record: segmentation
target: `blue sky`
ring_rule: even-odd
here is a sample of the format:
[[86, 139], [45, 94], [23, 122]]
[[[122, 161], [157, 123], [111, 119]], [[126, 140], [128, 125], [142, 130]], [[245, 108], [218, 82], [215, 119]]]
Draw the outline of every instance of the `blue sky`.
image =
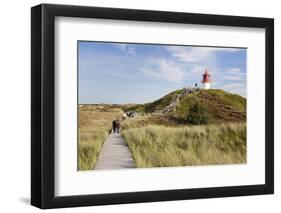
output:
[[154, 101], [174, 90], [192, 86], [196, 83], [201, 87], [202, 75], [207, 68], [211, 76], [212, 81], [211, 87], [215, 89], [222, 89], [246, 97], [246, 49], [238, 48], [225, 48], [209, 47], [142, 44], [94, 42], [78, 41], [78, 48], [79, 104], [91, 104], [106, 103], [110, 104], [143, 103]]

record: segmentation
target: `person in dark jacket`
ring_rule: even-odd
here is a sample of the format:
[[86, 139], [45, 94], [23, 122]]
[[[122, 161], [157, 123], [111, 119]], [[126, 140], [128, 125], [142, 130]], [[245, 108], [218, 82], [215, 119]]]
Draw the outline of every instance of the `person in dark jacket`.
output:
[[116, 130], [116, 121], [118, 119], [115, 119], [114, 121], [113, 119], [112, 125], [112, 129], [115, 134]]
[[119, 120], [117, 118], [116, 121], [116, 129], [117, 133], [119, 133], [121, 124]]

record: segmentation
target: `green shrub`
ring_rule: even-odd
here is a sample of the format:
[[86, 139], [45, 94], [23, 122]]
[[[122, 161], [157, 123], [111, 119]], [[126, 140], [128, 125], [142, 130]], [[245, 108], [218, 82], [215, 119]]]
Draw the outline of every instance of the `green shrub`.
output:
[[207, 113], [206, 112], [206, 108], [203, 104], [199, 102], [195, 102], [195, 103], [191, 105], [188, 111], [187, 119], [189, 123], [197, 125], [202, 124], [207, 124], [209, 120], [209, 117]]

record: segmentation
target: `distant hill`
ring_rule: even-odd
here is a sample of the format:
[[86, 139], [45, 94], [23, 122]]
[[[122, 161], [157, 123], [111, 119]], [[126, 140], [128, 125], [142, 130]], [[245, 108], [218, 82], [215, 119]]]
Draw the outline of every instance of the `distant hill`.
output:
[[[189, 118], [193, 118], [192, 115], [196, 114], [196, 116], [199, 114], [207, 119], [209, 123], [236, 122], [246, 122], [246, 99], [238, 95], [229, 93], [225, 91], [216, 89], [211, 89], [209, 90], [200, 90], [191, 94], [187, 95], [180, 100], [178, 102], [175, 109], [167, 114], [169, 116], [189, 121], [187, 120], [193, 121]], [[161, 110], [167, 106], [176, 95], [180, 94], [184, 90], [176, 90], [151, 103], [147, 103], [142, 105], [137, 105], [130, 108], [130, 110], [134, 110], [143, 113], [152, 113]]]

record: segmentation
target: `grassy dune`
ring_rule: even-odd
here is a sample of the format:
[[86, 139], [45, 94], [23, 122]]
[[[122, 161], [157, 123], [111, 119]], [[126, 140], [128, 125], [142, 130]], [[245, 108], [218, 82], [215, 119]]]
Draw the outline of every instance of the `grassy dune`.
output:
[[208, 123], [215, 123], [238, 122], [246, 122], [246, 99], [238, 95], [233, 94], [220, 90], [210, 89], [212, 90], [201, 90], [182, 99], [178, 105], [175, 112], [172, 112], [178, 117], [184, 118], [187, 116], [190, 109], [195, 103], [199, 104], [203, 109], [205, 114], [208, 118]]
[[89, 170], [94, 168], [96, 161], [98, 157], [104, 141], [109, 133], [111, 126], [112, 120], [118, 117], [120, 118], [122, 114], [122, 111], [120, 107], [109, 105], [79, 105], [79, 134], [78, 153], [79, 157], [78, 164], [78, 170]]
[[[195, 104], [199, 104], [204, 110], [205, 116], [208, 117], [208, 123], [213, 123], [238, 122], [246, 122], [246, 99], [238, 95], [229, 93], [222, 90], [214, 89], [209, 90], [201, 90], [185, 97], [179, 102], [175, 110], [170, 112], [169, 115], [180, 120], [186, 120], [186, 124], [187, 123], [193, 124], [188, 121], [188, 114], [190, 110]], [[162, 109], [168, 105], [174, 96], [182, 92], [182, 90], [176, 90], [151, 103], [147, 103], [142, 105], [138, 105], [132, 106], [130, 110], [134, 110], [143, 113], [151, 113]]]
[[121, 132], [127, 143], [135, 161], [136, 166], [140, 168], [155, 167], [183, 166], [202, 165], [229, 164], [246, 163], [246, 125], [243, 123], [233, 123], [212, 125], [198, 126], [171, 127], [156, 125], [149, 125], [142, 128], [133, 128], [133, 122], [131, 121], [132, 125], [127, 124], [127, 129]]

